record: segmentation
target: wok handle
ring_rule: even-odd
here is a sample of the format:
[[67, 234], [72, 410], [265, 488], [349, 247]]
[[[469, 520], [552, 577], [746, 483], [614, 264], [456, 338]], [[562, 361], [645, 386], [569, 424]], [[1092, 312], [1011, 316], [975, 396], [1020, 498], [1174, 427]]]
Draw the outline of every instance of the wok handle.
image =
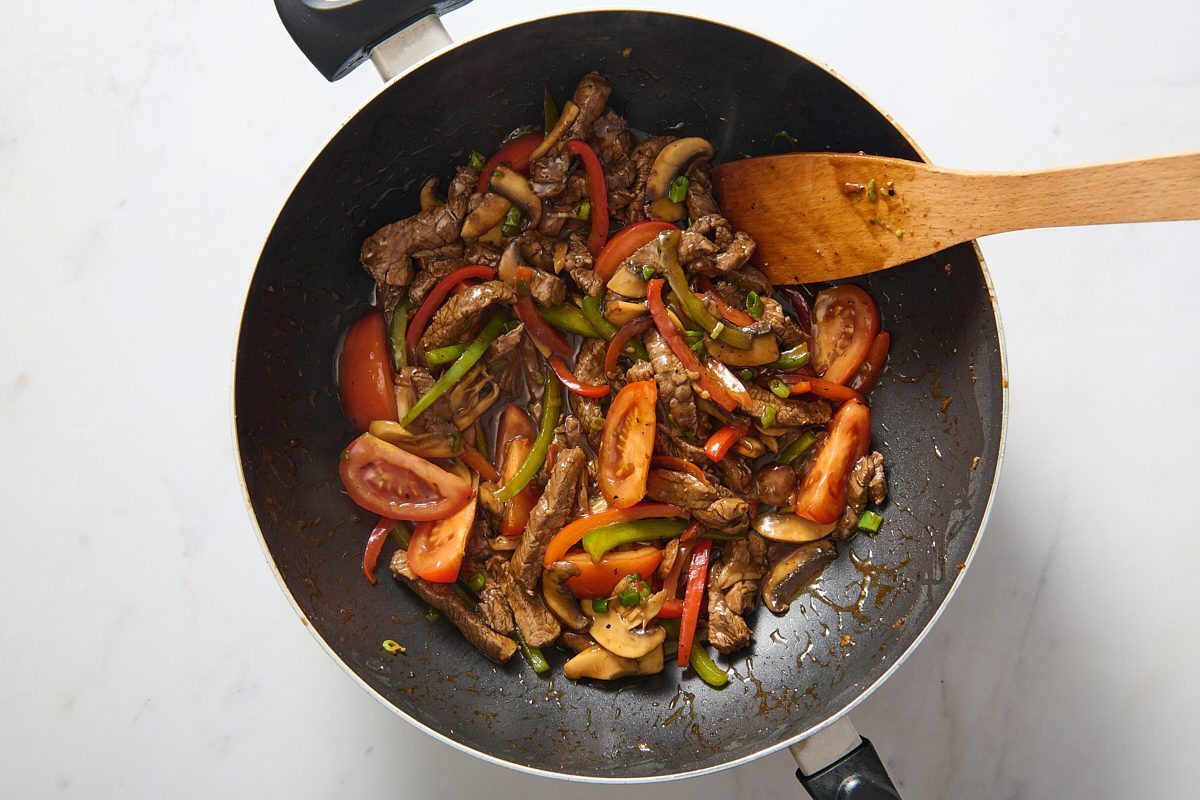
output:
[[[285, 27], [299, 48], [328, 81], [334, 81], [344, 77], [378, 48], [413, 26], [423, 22], [424, 33], [435, 26], [441, 33], [434, 42], [426, 36], [408, 36], [400, 49], [410, 64], [450, 41], [437, 21], [438, 17], [471, 0], [338, 0], [275, 0], [276, 8]], [[386, 80], [401, 69], [394, 69], [395, 58], [390, 58], [386, 73], [384, 65], [379, 67]]]
[[899, 795], [870, 741], [860, 736], [847, 718], [843, 717], [834, 724], [790, 748], [799, 766], [796, 773], [798, 779], [814, 800], [899, 800]]

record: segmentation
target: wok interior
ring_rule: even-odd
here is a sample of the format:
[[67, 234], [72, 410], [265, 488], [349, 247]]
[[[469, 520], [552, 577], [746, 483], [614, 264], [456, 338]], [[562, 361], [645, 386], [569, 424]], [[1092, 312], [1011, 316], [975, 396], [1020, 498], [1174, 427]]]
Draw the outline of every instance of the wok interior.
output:
[[[509, 130], [539, 121], [544, 85], [562, 102], [582, 73], [594, 68], [614, 83], [613, 107], [641, 131], [709, 137], [722, 160], [787, 149], [776, 131], [787, 131], [803, 150], [835, 150], [917, 158], [915, 151], [884, 116], [825, 71], [770, 42], [705, 21], [652, 13], [604, 12], [561, 16], [511, 28], [462, 45], [390, 86], [337, 133], [298, 184], [269, 237], [249, 291], [239, 345], [235, 389], [238, 438], [246, 483], [265, 542], [291, 594], [322, 638], [357, 675], [397, 709], [466, 747], [515, 765], [586, 777], [634, 779], [704, 770], [744, 759], [806, 731], [844, 708], [874, 683], [914, 641], [946, 597], [978, 533], [993, 480], [1000, 442], [1002, 402], [998, 327], [975, 249], [966, 244], [914, 264], [858, 281], [877, 301], [893, 342], [889, 367], [872, 397], [874, 442], [887, 459], [892, 493], [881, 534], [845, 542], [814, 593], [801, 597], [783, 619], [760, 608], [747, 616], [755, 637], [749, 650], [719, 663], [732, 665], [737, 677], [720, 692], [676, 670], [607, 685], [570, 682], [557, 669], [566, 654], [546, 651], [556, 669], [539, 678], [518, 658], [498, 668], [471, 647], [448, 621], [426, 621], [422, 602], [386, 575], [372, 588], [360, 573], [362, 545], [374, 522], [345, 496], [336, 474], [339, 453], [355, 434], [341, 412], [334, 382], [334, 357], [340, 334], [367, 306], [372, 283], [357, 262], [362, 239], [382, 225], [416, 212], [419, 181], [432, 174], [447, 177], [472, 148], [490, 154]], [[389, 637], [406, 646], [405, 654], [389, 655], [380, 646]]]

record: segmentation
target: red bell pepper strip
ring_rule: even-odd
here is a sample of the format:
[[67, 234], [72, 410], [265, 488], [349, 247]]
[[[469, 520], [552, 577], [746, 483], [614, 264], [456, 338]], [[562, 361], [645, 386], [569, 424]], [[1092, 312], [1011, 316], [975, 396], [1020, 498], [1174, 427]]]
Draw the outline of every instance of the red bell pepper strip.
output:
[[688, 513], [673, 505], [662, 503], [642, 503], [626, 508], [612, 508], [574, 520], [558, 532], [551, 540], [546, 549], [543, 563], [547, 567], [562, 558], [570, 548], [582, 541], [585, 534], [593, 529], [614, 523], [629, 522], [651, 518], [686, 518]]
[[607, 204], [607, 189], [604, 174], [599, 160], [592, 148], [580, 140], [570, 140], [567, 144], [569, 152], [579, 157], [587, 174], [591, 209], [589, 218], [591, 226], [587, 242], [588, 249], [593, 256], [597, 256], [603, 248], [608, 238], [609, 219]]
[[817, 396], [839, 403], [854, 400], [865, 403], [863, 396], [852, 388], [838, 384], [820, 378], [805, 376], [803, 382], [810, 384], [809, 392]]
[[706, 368], [701, 365], [694, 352], [690, 349], [669, 317], [662, 298], [663, 279], [657, 278], [649, 281], [647, 288], [647, 297], [652, 319], [661, 334], [682, 364], [686, 372], [696, 375], [701, 390], [708, 393], [709, 397], [726, 411], [731, 412], [739, 407], [738, 401], [726, 391], [724, 387], [712, 377]]
[[683, 607], [683, 601], [673, 598], [665, 601], [656, 617], [664, 619], [675, 619], [682, 617]]
[[480, 265], [463, 266], [452, 271], [436, 284], [411, 318], [406, 337], [406, 341], [410, 354], [414, 352], [424, 330], [430, 320], [441, 306], [452, 289], [465, 279], [473, 278], [492, 279], [495, 274], [495, 269]]
[[705, 588], [711, 543], [710, 539], [701, 539], [693, 548], [682, 609], [678, 650], [678, 663], [681, 668], [686, 668], [689, 664], [700, 611], [704, 601]]
[[512, 140], [501, 147], [499, 151], [487, 161], [480, 175], [476, 188], [476, 192], [483, 193], [488, 192], [488, 185], [493, 172], [500, 164], [508, 163], [517, 172], [524, 173], [528, 171], [530, 166], [530, 155], [545, 140], [542, 132], [536, 131]]
[[709, 479], [700, 467], [691, 462], [679, 457], [664, 455], [654, 455], [651, 461], [651, 467], [659, 467], [678, 472], [686, 472], [705, 484], [710, 484]]
[[622, 326], [613, 336], [606, 351], [604, 363], [605, 371], [610, 374], [617, 372], [619, 364], [619, 358], [624, 352], [628, 343], [632, 338], [641, 334], [654, 325], [653, 320], [647, 315], [642, 315], [634, 318]]
[[705, 454], [711, 460], [715, 462], [721, 461], [738, 440], [745, 433], [745, 429], [731, 425], [726, 425], [715, 432], [707, 441], [704, 447]]
[[390, 531], [399, 523], [395, 520], [384, 517], [380, 517], [379, 521], [370, 534], [364, 551], [362, 569], [367, 580], [373, 585], [377, 583], [374, 573], [383, 545]]
[[464, 442], [461, 449], [460, 456], [467, 466], [476, 471], [485, 480], [497, 483], [500, 479], [499, 473], [493, 466], [475, 447]]
[[663, 221], [648, 220], [634, 223], [623, 228], [611, 238], [596, 258], [594, 268], [596, 275], [605, 282], [611, 279], [621, 264], [638, 249], [655, 239], [660, 232], [679, 229], [676, 225]]
[[725, 320], [736, 326], [745, 327], [753, 325], [755, 321], [749, 314], [730, 305], [722, 295], [715, 288], [708, 276], [702, 275], [697, 279], [697, 286], [706, 297], [716, 305]]
[[559, 355], [554, 355], [549, 358], [549, 364], [567, 389], [577, 395], [589, 398], [596, 398], [603, 397], [609, 394], [611, 388], [608, 384], [596, 385], [582, 383], [567, 366], [564, 360]]
[[875, 384], [884, 367], [890, 347], [890, 334], [886, 331], [879, 331], [868, 353], [867, 357], [859, 369], [847, 384], [850, 388], [863, 394], [869, 391]]

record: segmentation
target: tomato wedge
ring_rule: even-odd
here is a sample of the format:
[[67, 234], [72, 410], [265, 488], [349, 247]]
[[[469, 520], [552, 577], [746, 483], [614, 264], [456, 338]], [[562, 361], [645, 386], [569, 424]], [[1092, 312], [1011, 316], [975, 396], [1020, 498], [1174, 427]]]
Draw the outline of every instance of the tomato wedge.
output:
[[530, 166], [530, 157], [532, 153], [544, 140], [543, 132], [535, 131], [512, 140], [501, 147], [499, 151], [488, 160], [482, 170], [475, 190], [480, 193], [487, 193], [490, 179], [494, 171], [499, 165], [507, 163], [516, 171], [522, 173], [527, 172]]
[[610, 596], [615, 587], [625, 576], [636, 573], [646, 580], [650, 580], [663, 558], [663, 550], [648, 545], [625, 551], [616, 550], [606, 553], [597, 563], [586, 553], [569, 553], [560, 560], [574, 563], [581, 573], [566, 580], [566, 585], [578, 598], [602, 598]]
[[[498, 425], [496, 450], [500, 476], [499, 485], [507, 483], [526, 461], [531, 451], [536, 432], [535, 426], [526, 412], [516, 404], [508, 404], [501, 416]], [[504, 504], [499, 529], [503, 536], [519, 536], [524, 532], [529, 516], [539, 497], [536, 486], [531, 483]]]
[[660, 233], [667, 230], [678, 230], [678, 226], [662, 221], [640, 221], [627, 226], [614, 235], [596, 257], [594, 269], [597, 276], [606, 283], [611, 279], [620, 265], [634, 252], [650, 242]]
[[339, 392], [346, 415], [358, 431], [366, 431], [373, 420], [397, 421], [397, 410], [394, 392], [394, 376], [382, 311], [375, 310], [368, 313], [354, 323], [346, 334], [338, 360], [338, 376]]
[[847, 479], [856, 462], [866, 454], [870, 440], [870, 414], [867, 406], [857, 400], [849, 400], [838, 409], [830, 423], [827, 439], [818, 449], [796, 495], [794, 510], [798, 515], [814, 522], [826, 524], [836, 522], [846, 505]]
[[343, 451], [339, 467], [340, 477], [351, 499], [363, 508], [390, 519], [413, 520], [429, 520], [444, 519], [462, 509], [472, 497], [471, 487], [467, 482], [420, 457], [368, 434], [362, 434]]
[[449, 583], [457, 580], [465, 552], [465, 545], [473, 527], [477, 505], [475, 491], [476, 486], [472, 486], [472, 494], [469, 501], [458, 511], [449, 517], [416, 526], [407, 551], [409, 566], [417, 576], [432, 582]]
[[848, 384], [849, 387], [863, 394], [867, 393], [874, 385], [878, 379], [885, 365], [890, 347], [890, 334], [886, 331], [881, 331], [876, 337], [865, 360]]
[[648, 473], [655, 443], [657, 388], [656, 381], [651, 380], [629, 383], [618, 392], [605, 418], [597, 466], [597, 482], [608, 503], [617, 508], [627, 508], [641, 501], [645, 496]]
[[843, 284], [822, 291], [817, 296], [813, 307], [814, 343], [813, 365], [819, 375], [829, 382], [843, 385], [852, 377], [866, 359], [879, 328], [879, 314], [875, 303], [865, 291], [851, 284]]
[[688, 518], [688, 512], [673, 505], [662, 503], [643, 503], [627, 508], [618, 508], [610, 509], [576, 519], [567, 525], [554, 536], [549, 543], [545, 552], [543, 565], [548, 566], [556, 561], [561, 560], [570, 548], [581, 542], [586, 533], [596, 528], [611, 524], [653, 518]]

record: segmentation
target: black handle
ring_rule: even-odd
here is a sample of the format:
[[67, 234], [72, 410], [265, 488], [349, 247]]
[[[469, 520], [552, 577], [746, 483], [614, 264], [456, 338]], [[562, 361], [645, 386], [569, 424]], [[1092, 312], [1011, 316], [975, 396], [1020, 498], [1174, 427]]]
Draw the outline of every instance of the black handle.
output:
[[300, 49], [329, 81], [335, 81], [347, 74], [366, 58], [372, 48], [418, 21], [432, 14], [441, 15], [471, 0], [275, 0], [277, 10], [284, 25]]
[[836, 762], [817, 773], [807, 776], [797, 769], [797, 777], [808, 792], [816, 800], [899, 800], [899, 794], [890, 780], [884, 767], [869, 740], [862, 738], [859, 746]]

